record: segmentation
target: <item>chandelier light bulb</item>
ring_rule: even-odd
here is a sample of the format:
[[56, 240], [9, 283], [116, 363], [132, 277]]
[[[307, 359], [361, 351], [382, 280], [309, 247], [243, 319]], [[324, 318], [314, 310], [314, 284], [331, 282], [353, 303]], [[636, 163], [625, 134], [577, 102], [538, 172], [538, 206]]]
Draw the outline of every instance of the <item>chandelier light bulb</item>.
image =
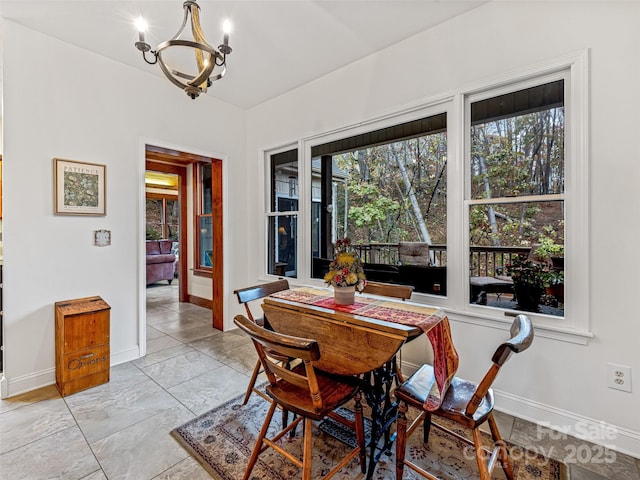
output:
[[137, 27], [138, 32], [145, 33], [148, 26], [148, 25], [145, 19], [141, 15], [136, 19], [135, 23], [136, 29]]
[[229, 19], [228, 18], [224, 20], [223, 27], [223, 32], [224, 36], [223, 41], [223, 45], [228, 46], [229, 42], [229, 36], [231, 29], [231, 23]]

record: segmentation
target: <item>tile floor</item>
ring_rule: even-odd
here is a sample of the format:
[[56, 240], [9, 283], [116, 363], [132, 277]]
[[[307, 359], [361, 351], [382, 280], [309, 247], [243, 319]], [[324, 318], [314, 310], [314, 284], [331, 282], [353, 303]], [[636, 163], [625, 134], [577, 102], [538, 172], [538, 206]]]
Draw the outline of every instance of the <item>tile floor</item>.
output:
[[[253, 347], [245, 337], [235, 332], [222, 333], [211, 329], [210, 311], [196, 306], [177, 302], [177, 287], [157, 284], [147, 288], [147, 357], [112, 367], [110, 383], [62, 398], [53, 385], [0, 402], [0, 480], [68, 479], [105, 480], [186, 479], [190, 480], [209, 479], [209, 475], [169, 435], [170, 430], [194, 417], [244, 392], [256, 358]], [[586, 461], [569, 463], [571, 480], [640, 480], [640, 460], [569, 438], [559, 439], [528, 422], [502, 414], [497, 417], [504, 437], [524, 446], [537, 447], [556, 459], [590, 458], [591, 462]], [[496, 479], [504, 475], [496, 469]], [[603, 462], [612, 456], [616, 461]]]

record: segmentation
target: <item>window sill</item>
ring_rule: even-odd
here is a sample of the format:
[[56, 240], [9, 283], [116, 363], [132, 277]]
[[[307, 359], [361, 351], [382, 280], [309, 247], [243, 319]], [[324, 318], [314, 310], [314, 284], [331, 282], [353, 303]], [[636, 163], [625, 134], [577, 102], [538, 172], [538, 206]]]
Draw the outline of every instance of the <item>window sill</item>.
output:
[[212, 270], [208, 269], [192, 269], [194, 277], [195, 276], [203, 277], [207, 278], [211, 278], [213, 277], [212, 272]]
[[[582, 345], [587, 345], [589, 339], [595, 337], [591, 331], [574, 328], [565, 328], [561, 326], [554, 326], [537, 322], [534, 316], [530, 315], [534, 326], [536, 336], [546, 338]], [[453, 309], [443, 308], [447, 313], [450, 320], [477, 325], [508, 330], [513, 322], [513, 316], [509, 316], [505, 315], [503, 319], [495, 316], [482, 315], [474, 312], [463, 312]], [[527, 312], [522, 313], [527, 314]]]

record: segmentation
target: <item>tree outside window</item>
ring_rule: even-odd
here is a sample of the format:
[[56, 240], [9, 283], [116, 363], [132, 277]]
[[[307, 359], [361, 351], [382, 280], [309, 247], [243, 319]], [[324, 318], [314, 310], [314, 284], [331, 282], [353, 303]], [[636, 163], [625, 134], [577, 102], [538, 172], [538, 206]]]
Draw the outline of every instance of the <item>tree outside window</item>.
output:
[[[553, 254], [564, 253], [565, 208], [564, 203], [565, 167], [565, 135], [564, 80], [552, 82], [471, 103], [470, 152], [469, 236], [470, 254], [470, 300], [473, 304], [538, 311], [551, 315], [564, 316], [564, 297], [558, 288], [553, 294], [551, 286], [564, 285], [564, 267], [553, 263]], [[527, 291], [518, 292], [521, 274], [529, 279], [530, 288], [537, 287], [540, 297], [526, 303]]]

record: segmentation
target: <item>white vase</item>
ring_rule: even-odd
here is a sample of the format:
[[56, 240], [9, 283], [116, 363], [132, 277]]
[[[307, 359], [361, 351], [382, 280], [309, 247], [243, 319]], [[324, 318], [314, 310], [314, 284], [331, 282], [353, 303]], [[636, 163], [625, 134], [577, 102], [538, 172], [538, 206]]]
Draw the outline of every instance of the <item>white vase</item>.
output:
[[355, 300], [355, 286], [348, 286], [344, 287], [334, 286], [334, 296], [335, 304], [340, 305], [349, 305], [354, 304]]

